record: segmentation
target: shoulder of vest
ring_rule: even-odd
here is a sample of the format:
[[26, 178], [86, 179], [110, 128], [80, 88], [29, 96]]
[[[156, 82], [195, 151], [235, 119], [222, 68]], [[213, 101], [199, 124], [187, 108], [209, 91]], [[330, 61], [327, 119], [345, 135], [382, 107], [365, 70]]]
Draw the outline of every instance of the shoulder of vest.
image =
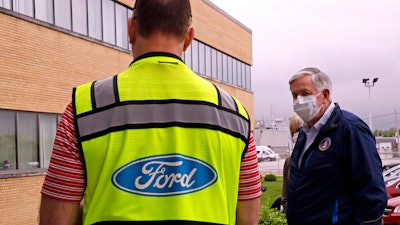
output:
[[249, 119], [249, 116], [247, 112], [243, 106], [238, 99], [232, 96], [223, 89], [215, 85], [214, 86], [218, 93], [218, 97], [219, 107], [221, 107], [233, 112], [239, 113], [239, 114], [247, 119]]
[[92, 110], [98, 108], [113, 104], [119, 102], [119, 98], [117, 92], [117, 75], [109, 77], [91, 82], [75, 87], [73, 91], [73, 104], [75, 108], [77, 114], [81, 114]]

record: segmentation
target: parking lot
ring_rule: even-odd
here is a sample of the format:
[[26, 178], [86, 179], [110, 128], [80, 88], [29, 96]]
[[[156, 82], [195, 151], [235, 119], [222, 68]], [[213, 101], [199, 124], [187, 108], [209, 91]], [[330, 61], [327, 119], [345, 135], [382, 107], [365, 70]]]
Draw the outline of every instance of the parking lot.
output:
[[259, 167], [261, 175], [272, 173], [276, 175], [282, 175], [283, 171], [283, 168], [285, 159], [279, 159], [275, 161], [265, 161], [259, 162]]
[[[265, 161], [259, 162], [259, 167], [261, 175], [272, 173], [279, 176], [282, 175], [283, 171], [283, 168], [285, 159], [283, 158], [282, 158], [275, 161]], [[400, 163], [400, 159], [398, 158], [384, 159], [382, 156], [382, 164], [384, 165], [396, 163]]]

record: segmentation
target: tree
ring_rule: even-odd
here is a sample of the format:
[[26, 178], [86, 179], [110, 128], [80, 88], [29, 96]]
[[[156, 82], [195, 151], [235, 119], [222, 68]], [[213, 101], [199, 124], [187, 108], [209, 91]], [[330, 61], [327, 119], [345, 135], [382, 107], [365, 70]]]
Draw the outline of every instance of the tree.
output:
[[[388, 130], [376, 130], [373, 132], [375, 136], [390, 137], [394, 137], [395, 135], [395, 130], [396, 132], [395, 128], [391, 128]], [[399, 129], [398, 132], [399, 134]]]

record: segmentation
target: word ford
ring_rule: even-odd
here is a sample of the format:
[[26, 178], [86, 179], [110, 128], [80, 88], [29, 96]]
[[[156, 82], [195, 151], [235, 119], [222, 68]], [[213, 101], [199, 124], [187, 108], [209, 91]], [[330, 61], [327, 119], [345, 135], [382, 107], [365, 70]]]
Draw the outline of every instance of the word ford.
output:
[[[165, 166], [177, 167], [183, 164], [183, 161], [176, 162], [172, 162], [152, 161], [154, 162], [149, 162], [145, 164], [142, 168], [142, 173], [149, 176], [151, 178], [148, 181], [142, 184], [140, 182], [144, 176], [138, 176], [135, 180], [135, 186], [139, 189], [145, 189], [149, 187], [154, 181], [153, 187], [161, 189], [168, 185], [168, 189], [172, 187], [174, 183], [180, 184], [183, 188], [184, 187], [188, 188], [192, 186], [195, 181], [192, 181], [191, 179], [198, 169], [193, 168], [191, 172], [188, 174], [175, 173], [165, 174], [166, 170]], [[154, 171], [153, 165], [158, 166]]]

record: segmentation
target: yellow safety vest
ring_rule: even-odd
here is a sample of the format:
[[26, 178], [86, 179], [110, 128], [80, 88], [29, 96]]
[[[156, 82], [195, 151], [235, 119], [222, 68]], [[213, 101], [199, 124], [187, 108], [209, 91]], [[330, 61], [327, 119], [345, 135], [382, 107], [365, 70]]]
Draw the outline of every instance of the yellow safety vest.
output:
[[250, 129], [249, 116], [239, 101], [191, 71], [178, 57], [159, 53], [155, 56], [151, 54], [134, 61], [127, 70], [115, 76], [82, 85], [74, 88], [73, 99], [76, 129], [79, 143], [83, 153], [86, 170], [87, 183], [84, 199], [84, 225], [104, 221], [159, 221], [174, 220], [197, 221], [220, 224], [235, 224], [239, 176], [242, 155], [247, 147]]

